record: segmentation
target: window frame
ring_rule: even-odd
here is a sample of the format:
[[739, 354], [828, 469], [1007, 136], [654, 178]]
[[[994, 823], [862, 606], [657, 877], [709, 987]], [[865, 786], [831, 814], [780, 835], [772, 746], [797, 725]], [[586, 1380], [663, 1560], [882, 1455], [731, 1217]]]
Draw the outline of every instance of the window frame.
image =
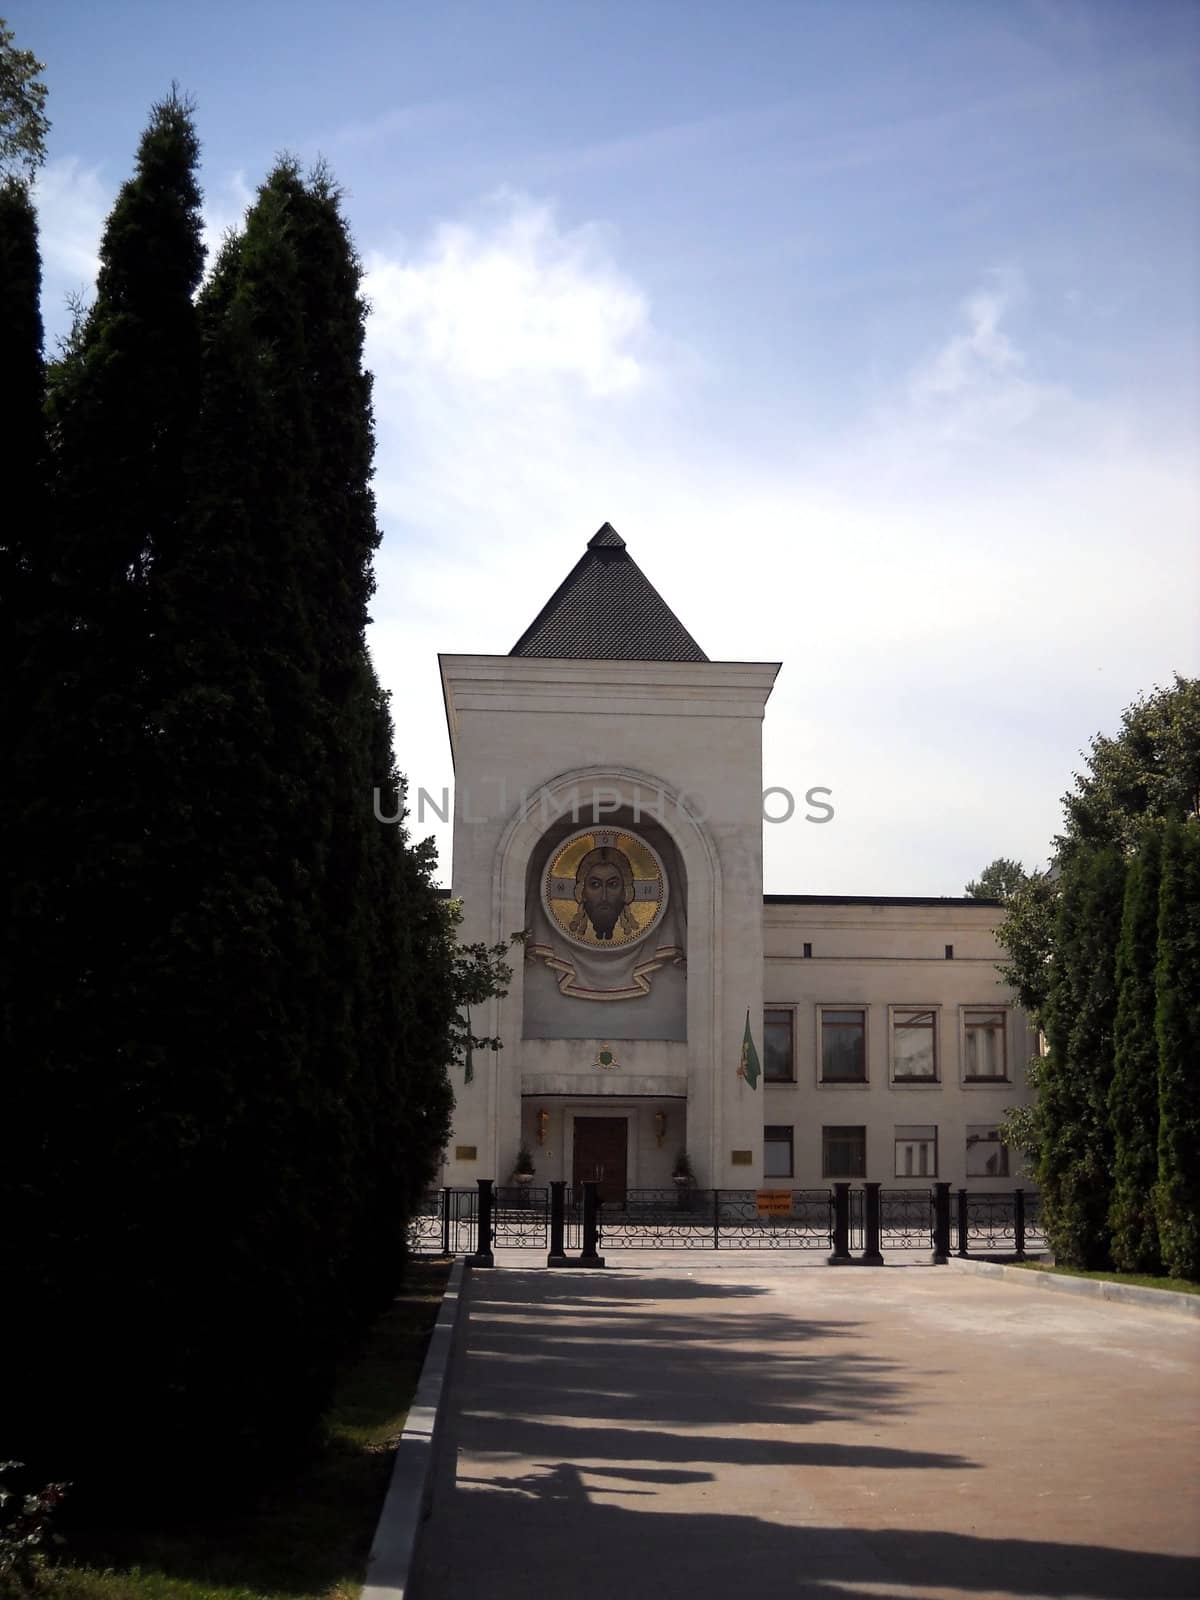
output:
[[[982, 1180], [997, 1179], [1008, 1181], [1012, 1177], [1009, 1147], [1003, 1144], [999, 1139], [1000, 1124], [995, 1122], [978, 1124], [966, 1124], [964, 1135], [964, 1177], [969, 1180], [974, 1179]], [[969, 1166], [972, 1142], [976, 1144], [990, 1145], [994, 1143], [1003, 1156], [1003, 1171], [994, 1173], [982, 1172], [972, 1172]], [[997, 1137], [982, 1139], [978, 1133], [972, 1138], [972, 1129], [989, 1130]]]
[[[960, 1082], [965, 1089], [990, 1088], [1011, 1089], [1013, 1082], [1010, 1071], [1009, 1049], [1010, 1020], [1013, 1014], [1013, 1007], [1002, 1004], [971, 1003], [959, 1005]], [[998, 1075], [979, 1076], [968, 1074], [967, 1036], [970, 1016], [983, 1014], [999, 1016], [1000, 1020], [1002, 1074]]]
[[[940, 1087], [943, 1082], [941, 1032], [941, 1006], [937, 1004], [930, 1005], [908, 1004], [888, 1004], [889, 1082], [905, 1089]], [[896, 1070], [896, 1051], [895, 1046], [898, 1015], [928, 1013], [932, 1018], [930, 1029], [933, 1046], [933, 1072], [931, 1076], [900, 1075]]]
[[[822, 1125], [821, 1132], [822, 1176], [825, 1180], [852, 1182], [856, 1179], [865, 1181], [867, 1170], [867, 1153], [868, 1125], [833, 1124], [835, 1125]], [[830, 1170], [829, 1154], [831, 1142], [828, 1136], [835, 1130], [853, 1130], [861, 1134], [861, 1170], [857, 1172], [843, 1173], [835, 1173]]]
[[[763, 1077], [764, 1085], [793, 1085], [798, 1081], [797, 1066], [798, 1021], [796, 1005], [787, 1003], [765, 1003], [763, 1007]], [[770, 1077], [767, 1072], [766, 1019], [769, 1013], [785, 1014], [789, 1017], [790, 1039], [790, 1077]]]
[[[764, 1125], [763, 1140], [763, 1181], [772, 1180], [793, 1179], [795, 1175], [795, 1124]], [[766, 1150], [768, 1144], [787, 1149], [787, 1172], [767, 1172]], [[767, 1138], [771, 1134], [786, 1134], [786, 1138]]]
[[[816, 1052], [815, 1068], [817, 1085], [824, 1088], [865, 1088], [870, 1086], [870, 1004], [859, 1001], [840, 1003], [819, 1002], [815, 1008]], [[859, 1012], [863, 1019], [862, 1033], [863, 1043], [863, 1076], [859, 1078], [826, 1078], [824, 1074], [824, 1050], [823, 1046], [825, 1013]]]
[[[910, 1125], [893, 1125], [893, 1174], [896, 1179], [936, 1180], [938, 1176], [939, 1148], [938, 1125]], [[915, 1172], [908, 1173], [900, 1171], [899, 1149], [903, 1146], [932, 1146], [932, 1168], [925, 1173]], [[904, 1129], [909, 1129], [908, 1137], [901, 1137]]]

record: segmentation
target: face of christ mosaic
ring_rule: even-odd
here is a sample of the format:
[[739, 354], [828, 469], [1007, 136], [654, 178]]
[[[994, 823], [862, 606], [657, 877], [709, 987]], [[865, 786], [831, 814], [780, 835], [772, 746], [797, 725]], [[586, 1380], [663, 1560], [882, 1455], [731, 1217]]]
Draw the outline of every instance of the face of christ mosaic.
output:
[[561, 845], [543, 873], [542, 896], [544, 909], [558, 932], [575, 946], [599, 951], [626, 948], [646, 938], [662, 921], [668, 899], [668, 881], [659, 855], [641, 836], [626, 830], [595, 828], [575, 832]]

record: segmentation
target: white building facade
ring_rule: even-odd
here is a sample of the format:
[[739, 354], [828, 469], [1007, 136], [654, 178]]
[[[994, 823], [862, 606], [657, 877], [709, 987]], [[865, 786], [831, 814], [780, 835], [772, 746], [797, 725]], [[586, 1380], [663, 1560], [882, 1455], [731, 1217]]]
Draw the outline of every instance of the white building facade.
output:
[[462, 1188], [483, 1177], [507, 1181], [522, 1143], [532, 1151], [539, 1182], [597, 1180], [605, 1197], [667, 1185], [682, 1149], [700, 1186], [733, 1189], [820, 1187], [843, 1178], [925, 1188], [934, 1178], [982, 1189], [1011, 1187], [1018, 1175], [995, 1134], [1005, 1109], [1026, 1099], [1024, 1064], [1033, 1049], [1026, 1020], [997, 979], [996, 904], [963, 900], [763, 895], [762, 724], [778, 663], [710, 662], [641, 572], [607, 523], [508, 656], [442, 656], [441, 670], [455, 771], [453, 896], [463, 903], [462, 940], [495, 943], [521, 932], [509, 994], [470, 1019], [473, 1032], [501, 1038], [500, 1052], [474, 1052], [469, 1075], [457, 1068], [455, 1121], [441, 1181]]

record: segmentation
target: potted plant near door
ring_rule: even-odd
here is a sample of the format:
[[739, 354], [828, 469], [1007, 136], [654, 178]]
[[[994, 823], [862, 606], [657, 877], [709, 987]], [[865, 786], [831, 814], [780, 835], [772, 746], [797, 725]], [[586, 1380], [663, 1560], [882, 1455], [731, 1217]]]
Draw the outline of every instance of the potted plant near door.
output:
[[695, 1184], [695, 1175], [686, 1149], [680, 1149], [676, 1156], [672, 1173], [672, 1180], [677, 1189], [679, 1205], [683, 1208], [687, 1206], [689, 1192]]
[[535, 1171], [532, 1155], [527, 1143], [522, 1141], [517, 1155], [513, 1173], [513, 1182], [520, 1187], [525, 1188], [531, 1184]]

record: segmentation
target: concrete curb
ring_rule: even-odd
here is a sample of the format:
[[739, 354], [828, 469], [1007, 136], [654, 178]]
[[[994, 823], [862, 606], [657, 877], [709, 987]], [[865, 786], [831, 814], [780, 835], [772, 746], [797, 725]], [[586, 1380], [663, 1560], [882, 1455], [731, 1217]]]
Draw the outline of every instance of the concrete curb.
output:
[[947, 1265], [960, 1272], [1001, 1278], [1029, 1287], [1184, 1314], [1193, 1318], [1200, 1318], [1200, 1296], [1094, 1279], [1059, 1276], [1050, 1272], [1039, 1272], [999, 1263], [951, 1257]]
[[453, 1355], [464, 1315], [466, 1262], [460, 1255], [452, 1265], [439, 1314], [432, 1333], [411, 1408], [395, 1454], [393, 1469], [369, 1555], [361, 1600], [402, 1600], [408, 1590], [421, 1523], [429, 1514], [435, 1460], [439, 1444], [439, 1430]]

